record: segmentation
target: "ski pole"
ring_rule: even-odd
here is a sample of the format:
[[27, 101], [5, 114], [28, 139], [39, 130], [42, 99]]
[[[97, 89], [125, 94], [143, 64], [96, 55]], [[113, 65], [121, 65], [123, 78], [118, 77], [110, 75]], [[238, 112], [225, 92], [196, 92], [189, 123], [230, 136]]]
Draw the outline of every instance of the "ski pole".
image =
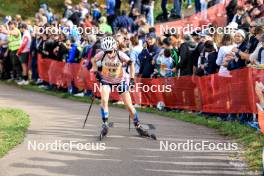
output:
[[[86, 116], [85, 120], [83, 124], [83, 129], [85, 127], [89, 114], [95, 99], [95, 95], [93, 95], [91, 103]], [[88, 87], [88, 85], [83, 72], [83, 66], [81, 66], [81, 77], [86, 87]]]
[[131, 123], [130, 114], [128, 118], [130, 119], [128, 119], [129, 121], [129, 132], [131, 128]]
[[83, 129], [85, 127], [89, 114], [95, 99], [95, 95], [94, 97], [93, 95], [91, 103], [86, 116], [85, 120], [83, 124]]

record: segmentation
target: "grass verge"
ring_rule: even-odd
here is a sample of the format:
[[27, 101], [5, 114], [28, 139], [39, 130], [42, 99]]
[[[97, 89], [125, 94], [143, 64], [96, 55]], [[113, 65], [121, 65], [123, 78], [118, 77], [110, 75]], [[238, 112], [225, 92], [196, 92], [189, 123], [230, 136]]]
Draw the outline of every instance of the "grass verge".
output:
[[[216, 129], [218, 130], [220, 134], [231, 138], [235, 140], [243, 146], [244, 151], [242, 154], [248, 165], [250, 170], [255, 171], [261, 171], [262, 167], [262, 151], [264, 143], [264, 135], [257, 132], [250, 127], [243, 125], [238, 122], [231, 122], [217, 121], [216, 118], [206, 118], [200, 115], [194, 114], [184, 113], [180, 113], [173, 111], [165, 112], [152, 108], [143, 108], [145, 109], [140, 108], [139, 111], [149, 113], [154, 113], [163, 116], [168, 117], [187, 122], [205, 126]], [[76, 101], [86, 102], [88, 103], [92, 101], [89, 98], [85, 97], [75, 97], [66, 93], [61, 92], [57, 91], [46, 90], [38, 88], [38, 86], [34, 85], [29, 85], [27, 86], [19, 86], [20, 88], [36, 92], [44, 93], [49, 95], [56, 96], [61, 98], [68, 99]], [[11, 83], [0, 81], [1, 84], [6, 84], [18, 87], [15, 83]], [[122, 105], [117, 105], [111, 104], [111, 106], [123, 108], [125, 107]], [[98, 104], [100, 103], [97, 101], [95, 102]]]
[[7, 152], [13, 148], [18, 144], [22, 142], [25, 136], [25, 134], [30, 122], [29, 117], [26, 113], [20, 110], [16, 109], [6, 109], [0, 108], [0, 158], [4, 156]]

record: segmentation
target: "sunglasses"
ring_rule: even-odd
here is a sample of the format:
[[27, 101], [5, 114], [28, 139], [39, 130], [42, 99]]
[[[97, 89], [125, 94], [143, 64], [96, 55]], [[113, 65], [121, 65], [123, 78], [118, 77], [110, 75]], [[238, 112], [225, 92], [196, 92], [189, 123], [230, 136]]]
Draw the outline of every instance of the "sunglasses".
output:
[[111, 54], [115, 51], [111, 50], [113, 51], [107, 51], [104, 53], [108, 54]]

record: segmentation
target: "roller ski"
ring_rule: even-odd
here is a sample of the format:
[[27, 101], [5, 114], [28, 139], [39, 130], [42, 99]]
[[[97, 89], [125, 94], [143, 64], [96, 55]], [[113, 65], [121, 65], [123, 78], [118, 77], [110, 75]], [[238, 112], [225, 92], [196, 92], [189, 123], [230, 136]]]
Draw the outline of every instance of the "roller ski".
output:
[[140, 137], [144, 137], [154, 139], [152, 140], [157, 140], [157, 138], [155, 134], [151, 133], [149, 133], [149, 131], [145, 129], [139, 124], [134, 126], [136, 127], [135, 128], [138, 133]]
[[100, 133], [99, 139], [100, 141], [107, 136], [109, 128], [107, 124], [105, 123], [103, 123], [101, 132]]

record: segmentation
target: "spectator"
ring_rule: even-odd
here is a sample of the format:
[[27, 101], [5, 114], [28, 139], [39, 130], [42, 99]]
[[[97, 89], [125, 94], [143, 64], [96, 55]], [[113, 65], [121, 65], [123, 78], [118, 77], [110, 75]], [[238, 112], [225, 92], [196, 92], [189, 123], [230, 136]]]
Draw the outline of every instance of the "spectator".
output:
[[65, 25], [66, 29], [68, 30], [67, 35], [67, 39], [75, 38], [76, 42], [79, 43], [80, 43], [81, 37], [78, 31], [78, 28], [77, 27], [73, 25], [72, 21], [68, 20]]
[[263, 0], [258, 0], [256, 1], [257, 5], [252, 12], [251, 15], [253, 18], [254, 19], [260, 18], [264, 17], [264, 7]]
[[154, 25], [154, 8], [155, 2], [156, 1], [152, 0], [146, 5], [147, 10], [148, 8], [146, 15], [147, 22], [152, 28]]
[[227, 24], [229, 24], [232, 20], [233, 19], [235, 14], [235, 10], [233, 9], [236, 9], [237, 5], [237, 0], [231, 0], [227, 6], [226, 5], [227, 20]]
[[177, 71], [179, 76], [191, 76], [193, 73], [193, 58], [189, 57], [191, 56], [189, 45], [187, 40], [185, 40], [182, 44], [179, 37], [177, 40], [181, 43], [179, 49], [179, 56], [180, 58], [176, 66]]
[[70, 43], [69, 53], [67, 59], [66, 57], [66, 62], [69, 63], [78, 63], [79, 61], [80, 56], [80, 52], [76, 43], [75, 39], [73, 37], [69, 43]]
[[130, 19], [131, 17], [134, 22], [140, 15], [139, 9], [135, 8], [133, 8], [130, 13], [129, 15]]
[[168, 77], [172, 77], [174, 74], [173, 70], [174, 64], [174, 62], [171, 56], [171, 49], [167, 48], [162, 51], [161, 51], [155, 60], [155, 64], [154, 75], [157, 75], [154, 77], [161, 77], [165, 78]]
[[47, 24], [48, 22], [48, 17], [47, 19], [45, 10], [46, 9], [40, 8], [38, 13], [35, 15], [39, 16], [39, 17], [43, 23], [43, 24]]
[[194, 32], [192, 35], [194, 40], [197, 44], [196, 48], [195, 49], [192, 54], [193, 61], [194, 63], [193, 62], [194, 66], [194, 74], [196, 71], [197, 68], [198, 70], [198, 60], [202, 53], [204, 49], [204, 44], [206, 40], [206, 35], [204, 33], [198, 32]]
[[222, 45], [219, 50], [218, 55], [216, 62], [217, 65], [220, 66], [219, 74], [224, 74], [228, 72], [226, 71], [228, 71], [226, 66], [228, 65], [224, 64], [224, 61], [227, 56], [230, 57], [232, 57], [233, 56], [231, 51], [232, 51], [233, 48], [237, 46], [233, 43], [233, 37], [229, 34], [225, 34], [222, 39], [221, 45], [222, 43]]
[[38, 53], [37, 46], [39, 44], [40, 40], [40, 35], [38, 35], [35, 33], [33, 33], [32, 36], [32, 40], [30, 48], [31, 62], [32, 78], [33, 81], [37, 82], [38, 78], [37, 67], [37, 57]]
[[129, 33], [130, 32], [132, 31], [133, 21], [130, 17], [127, 16], [125, 11], [123, 10], [121, 15], [119, 16], [113, 21], [112, 26], [115, 32], [117, 32], [120, 28], [124, 28], [128, 29]]
[[238, 24], [238, 27], [239, 29], [242, 23], [242, 19], [245, 14], [245, 10], [244, 7], [240, 6], [238, 6], [236, 12], [236, 13], [233, 18], [231, 22], [234, 22]]
[[115, 0], [106, 0], [106, 6], [101, 6], [104, 7], [106, 10], [107, 20], [109, 25], [113, 25], [112, 24], [115, 18], [115, 7], [116, 3]]
[[244, 31], [240, 29], [235, 34], [234, 38], [234, 42], [237, 46], [232, 49], [232, 52], [234, 57], [230, 59], [233, 59], [229, 61], [228, 60], [228, 64], [227, 69], [230, 70], [238, 69], [242, 68], [246, 66], [245, 60], [240, 57], [239, 52], [245, 52], [247, 50], [246, 35]]
[[62, 34], [61, 34], [59, 38], [58, 44], [54, 49], [54, 53], [58, 61], [66, 61], [67, 58], [69, 53], [69, 49], [66, 42], [66, 36]]
[[138, 32], [139, 33], [145, 33], [143, 34], [149, 33], [149, 29], [150, 27], [147, 23], [145, 16], [141, 16], [143, 15], [139, 16], [138, 18], [135, 22], [138, 27], [137, 26]]
[[120, 14], [120, 10], [122, 2], [121, 0], [116, 0], [115, 5], [115, 11], [117, 14], [118, 16]]
[[4, 77], [5, 71], [5, 67], [4, 67], [7, 62], [6, 60], [8, 55], [8, 35], [5, 33], [6, 29], [4, 25], [0, 25], [0, 79], [3, 79]]
[[29, 84], [28, 79], [28, 65], [29, 57], [31, 42], [31, 36], [28, 30], [28, 26], [24, 23], [22, 23], [20, 29], [21, 33], [23, 33], [23, 35], [21, 43], [19, 48], [17, 52], [17, 54], [22, 65], [23, 75], [23, 80], [18, 83], [20, 85], [27, 85]]
[[169, 20], [168, 19], [168, 14], [166, 6], [167, 6], [167, 0], [162, 0], [161, 2], [162, 16], [164, 18], [161, 18], [165, 21]]
[[20, 26], [23, 21], [22, 22], [22, 18], [20, 14], [16, 14], [18, 15], [15, 15], [14, 23], [18, 26]]
[[245, 15], [242, 17], [241, 22], [241, 26], [240, 24], [239, 29], [241, 29], [247, 32], [249, 32], [251, 19], [246, 12]]
[[264, 34], [263, 34], [259, 41], [260, 43], [261, 41], [262, 46], [260, 48], [258, 53], [257, 62], [260, 64], [264, 64]]
[[94, 3], [93, 4], [93, 11], [92, 12], [93, 20], [98, 21], [101, 17], [101, 12], [99, 8], [99, 4], [96, 2]]
[[195, 5], [195, 13], [199, 13], [201, 10], [201, 4], [200, 0], [196, 0], [194, 1]]
[[254, 21], [250, 24], [250, 33], [248, 45], [248, 52], [249, 54], [253, 53], [257, 46], [259, 42], [256, 37], [256, 35], [261, 34], [263, 32], [262, 27], [257, 27]]
[[83, 20], [85, 18], [88, 13], [89, 15], [89, 10], [85, 7], [83, 3], [81, 2], [79, 5], [79, 10], [81, 14], [81, 20]]
[[175, 19], [181, 19], [182, 15], [181, 8], [182, 10], [182, 0], [174, 0], [173, 3], [173, 9], [171, 11], [171, 17]]
[[204, 49], [201, 55], [198, 60], [197, 68], [199, 68], [196, 71], [196, 75], [200, 76], [212, 74], [216, 73], [219, 67], [216, 64], [217, 54], [216, 50], [212, 41], [208, 40], [209, 41], [206, 41], [204, 45]]
[[252, 0], [247, 0], [245, 3], [245, 8], [247, 15], [251, 18], [253, 17], [251, 15], [254, 9], [254, 1]]
[[114, 33], [112, 31], [112, 30], [111, 26], [107, 24], [107, 21], [106, 16], [105, 18], [104, 16], [100, 18], [99, 21], [99, 28], [100, 32], [110, 34]]
[[84, 25], [84, 28], [88, 29], [93, 27], [92, 20], [92, 19], [91, 15], [87, 14], [85, 17], [83, 27]]
[[144, 47], [142, 51], [139, 56], [140, 64], [140, 69], [139, 73], [142, 78], [150, 78], [153, 73], [154, 69], [154, 64], [153, 60], [156, 55], [160, 52], [160, 48], [157, 46], [156, 41], [156, 36], [154, 33], [150, 33], [147, 35], [147, 39], [145, 44], [144, 42]]
[[201, 12], [201, 19], [203, 20], [207, 20], [207, 1], [205, 0], [200, 0], [201, 10], [202, 14]]
[[81, 14], [80, 10], [80, 6], [78, 5], [77, 4], [73, 10], [73, 11], [72, 15], [68, 18], [73, 24], [74, 25], [79, 26], [80, 24], [82, 14]]
[[63, 15], [64, 18], [68, 19], [73, 13], [72, 1], [70, 0], [65, 0], [64, 4], [65, 6], [64, 12]]
[[140, 69], [140, 65], [139, 54], [142, 52], [143, 48], [139, 43], [138, 36], [135, 35], [130, 38], [131, 44], [131, 49], [129, 55], [131, 59], [135, 65], [135, 75], [138, 76], [139, 74]]
[[257, 45], [255, 50], [250, 54], [249, 53], [240, 51], [238, 54], [241, 58], [251, 62], [251, 63], [255, 64], [259, 64], [258, 59], [259, 50], [261, 49], [262, 45], [262, 44], [263, 43], [259, 42], [261, 39], [264, 32], [263, 27], [259, 26], [261, 27], [256, 27], [255, 32], [256, 30], [256, 34], [255, 36], [258, 41], [258, 44]]
[[179, 62], [179, 52], [178, 48], [180, 47], [180, 42], [178, 40], [179, 37], [178, 34], [174, 34], [176, 35], [168, 36], [170, 40], [171, 48], [171, 56], [173, 60], [174, 64], [173, 69], [174, 75], [176, 75], [176, 66]]
[[85, 7], [88, 11], [89, 14], [90, 10], [89, 12], [90, 7], [90, 4], [86, 1], [88, 0], [82, 0], [81, 3], [83, 7], [84, 5], [84, 9]]
[[12, 68], [10, 76], [11, 76], [11, 80], [16, 80], [18, 81], [22, 79], [22, 71], [21, 64], [17, 55], [17, 52], [20, 46], [21, 40], [21, 33], [19, 29], [15, 26], [15, 22], [10, 21], [8, 24], [9, 30], [7, 34], [8, 34], [8, 46], [9, 54], [11, 62]]

